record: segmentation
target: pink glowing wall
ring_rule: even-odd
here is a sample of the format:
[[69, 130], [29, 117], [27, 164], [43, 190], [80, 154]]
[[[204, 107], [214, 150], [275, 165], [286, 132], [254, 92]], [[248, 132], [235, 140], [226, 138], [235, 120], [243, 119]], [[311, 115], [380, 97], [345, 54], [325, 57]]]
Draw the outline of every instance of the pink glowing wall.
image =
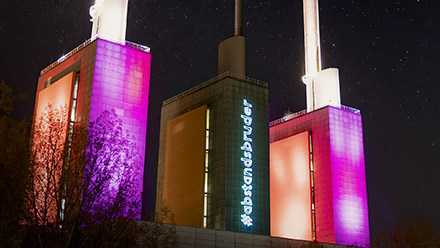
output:
[[138, 183], [138, 189], [139, 197], [141, 197], [143, 182], [143, 175], [146, 145], [146, 140], [148, 109], [151, 54], [143, 51], [118, 44], [109, 41], [98, 39], [97, 44], [93, 82], [89, 120], [95, 120], [105, 110], [115, 109], [117, 115], [123, 122], [123, 129], [128, 130], [133, 141], [138, 148], [141, 165], [141, 174]]
[[314, 168], [315, 198], [316, 239], [321, 242], [334, 243], [344, 245], [351, 245], [355, 243], [359, 246], [365, 246], [369, 244], [369, 228], [365, 173], [365, 166], [363, 150], [362, 122], [360, 114], [332, 107], [326, 107], [270, 127], [270, 143], [274, 142], [305, 131], [311, 131], [312, 135]]
[[270, 144], [270, 200], [271, 236], [275, 236], [305, 240], [313, 240], [312, 227], [312, 212], [310, 170], [310, 165], [309, 132], [303, 132], [275, 142]]
[[335, 243], [347, 245], [355, 244], [363, 246], [369, 244], [368, 204], [367, 200], [366, 181], [364, 156], [362, 124], [361, 115], [335, 108], [329, 108], [328, 112], [329, 118], [330, 142], [331, 148], [332, 180], [334, 189], [333, 194]]

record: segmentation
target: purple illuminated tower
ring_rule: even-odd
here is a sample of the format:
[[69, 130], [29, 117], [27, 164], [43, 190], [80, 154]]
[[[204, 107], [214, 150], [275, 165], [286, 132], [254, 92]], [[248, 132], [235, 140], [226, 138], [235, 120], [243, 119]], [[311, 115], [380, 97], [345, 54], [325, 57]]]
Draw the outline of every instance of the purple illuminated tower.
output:
[[[69, 123], [68, 128], [73, 128], [75, 122], [89, 123], [99, 117], [103, 111], [113, 109], [121, 120], [123, 131], [128, 130], [131, 140], [138, 149], [140, 168], [140, 176], [138, 177], [136, 198], [140, 198], [142, 194], [144, 163], [145, 159], [148, 107], [151, 58], [150, 49], [145, 46], [136, 44], [125, 40], [125, 31], [128, 0], [110, 0], [104, 1], [98, 0], [90, 9], [93, 25], [91, 38], [43, 70], [38, 80], [34, 116], [38, 115], [49, 102], [56, 108], [61, 104], [67, 103], [69, 110]], [[138, 218], [140, 220], [140, 208]]]
[[284, 117], [270, 123], [271, 211], [271, 235], [275, 236], [311, 240], [342, 245], [368, 246], [370, 241], [363, 138], [361, 114], [359, 110], [341, 105], [340, 100], [338, 68], [321, 69], [318, 4], [318, 0], [304, 0], [304, 11], [306, 74], [302, 80], [306, 84], [307, 102], [307, 109]]

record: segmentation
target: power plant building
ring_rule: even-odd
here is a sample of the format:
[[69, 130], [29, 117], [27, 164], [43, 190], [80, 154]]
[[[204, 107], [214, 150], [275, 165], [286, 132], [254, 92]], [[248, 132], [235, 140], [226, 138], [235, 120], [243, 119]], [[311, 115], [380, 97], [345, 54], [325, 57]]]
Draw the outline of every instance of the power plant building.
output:
[[231, 72], [226, 72], [214, 78], [165, 101], [162, 108], [160, 134], [156, 209], [160, 209], [164, 200], [175, 215], [176, 224], [197, 227], [266, 235], [270, 234], [269, 223], [269, 134], [267, 125], [269, 117], [268, 90], [266, 83]]
[[[213, 78], [164, 101], [161, 112], [156, 197], [157, 213], [166, 203], [174, 215], [177, 225], [218, 230], [345, 245], [366, 246], [370, 244], [362, 124], [362, 118], [359, 110], [341, 105], [339, 85], [339, 71], [335, 68], [321, 69], [317, 0], [304, 0], [304, 10], [306, 73], [303, 78], [307, 97], [307, 109], [269, 123], [269, 90], [268, 83], [245, 76], [245, 40], [241, 32], [241, 0], [236, 0], [234, 36], [220, 43], [218, 57], [218, 75]], [[96, 0], [90, 11], [93, 23], [91, 39], [82, 44], [42, 71], [38, 81], [34, 115], [36, 121], [49, 103], [55, 108], [67, 106], [69, 116], [60, 139], [65, 141], [79, 122], [87, 124], [96, 119], [104, 111], [113, 109], [122, 121], [124, 130], [128, 130], [138, 151], [141, 170], [136, 197], [142, 197], [146, 144], [151, 58], [150, 48], [124, 40], [128, 0]], [[55, 223], [59, 212], [50, 211]]]

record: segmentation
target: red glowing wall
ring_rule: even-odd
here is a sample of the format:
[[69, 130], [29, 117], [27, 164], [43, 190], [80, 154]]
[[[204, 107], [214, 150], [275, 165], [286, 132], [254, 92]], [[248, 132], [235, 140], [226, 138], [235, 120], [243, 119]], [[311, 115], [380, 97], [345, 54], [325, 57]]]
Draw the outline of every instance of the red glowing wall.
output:
[[311, 194], [310, 165], [309, 132], [302, 132], [302, 133], [274, 142], [270, 144], [270, 198], [271, 236], [275, 236], [306, 240], [313, 240], [312, 227]]
[[76, 72], [72, 72], [53, 83], [47, 87], [38, 94], [37, 104], [35, 112], [35, 120], [37, 121], [41, 115], [43, 111], [48, 105], [50, 103], [54, 109], [66, 104], [68, 109], [70, 109], [71, 102], [72, 98], [72, 86], [75, 78]]
[[[37, 98], [37, 104], [35, 114], [35, 124], [34, 137], [32, 151], [35, 169], [34, 182], [35, 190], [32, 192], [36, 200], [36, 208], [40, 215], [44, 210], [48, 211], [48, 222], [56, 222], [57, 218], [57, 213], [56, 202], [53, 197], [49, 197], [45, 194], [46, 190], [55, 191], [59, 186], [59, 180], [61, 176], [62, 168], [64, 161], [63, 151], [67, 133], [69, 111], [71, 106], [73, 81], [75, 80], [76, 73], [72, 72], [53, 83], [38, 93]], [[61, 119], [59, 124], [53, 118], [58, 109], [64, 111], [61, 115], [65, 119]], [[53, 112], [43, 113], [51, 103]], [[56, 141], [50, 137], [57, 137]]]

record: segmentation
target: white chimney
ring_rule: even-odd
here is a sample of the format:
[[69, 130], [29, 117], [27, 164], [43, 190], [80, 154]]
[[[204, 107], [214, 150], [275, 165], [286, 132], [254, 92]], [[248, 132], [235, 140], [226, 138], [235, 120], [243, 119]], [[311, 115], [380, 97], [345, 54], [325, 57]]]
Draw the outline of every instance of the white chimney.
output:
[[91, 6], [89, 12], [91, 17], [92, 17], [91, 21], [93, 22], [92, 29], [91, 38], [94, 39], [98, 37], [118, 43], [125, 44], [126, 32], [127, 14], [128, 4], [128, 0], [95, 0], [95, 4]]
[[321, 66], [321, 54], [319, 28], [319, 21], [318, 0], [303, 0], [304, 29], [305, 47], [305, 67], [306, 75], [303, 76], [303, 81], [306, 85], [307, 111], [309, 112], [327, 106], [341, 107], [340, 100], [339, 77], [338, 69], [332, 68], [326, 69], [322, 71]]

